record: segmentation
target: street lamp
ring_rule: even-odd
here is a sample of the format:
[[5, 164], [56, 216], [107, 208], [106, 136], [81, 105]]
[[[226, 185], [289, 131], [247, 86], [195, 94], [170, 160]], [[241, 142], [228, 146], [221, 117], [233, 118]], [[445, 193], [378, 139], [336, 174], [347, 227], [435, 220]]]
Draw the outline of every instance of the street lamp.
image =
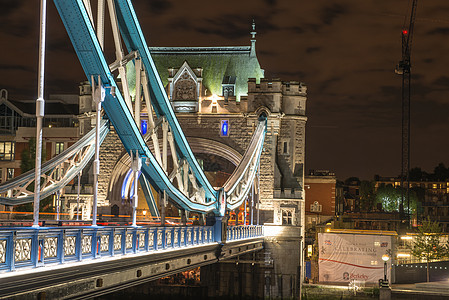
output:
[[382, 286], [387, 286], [389, 285], [387, 277], [387, 263], [390, 258], [388, 254], [384, 254], [382, 257], [382, 259], [384, 262], [384, 279], [382, 283]]

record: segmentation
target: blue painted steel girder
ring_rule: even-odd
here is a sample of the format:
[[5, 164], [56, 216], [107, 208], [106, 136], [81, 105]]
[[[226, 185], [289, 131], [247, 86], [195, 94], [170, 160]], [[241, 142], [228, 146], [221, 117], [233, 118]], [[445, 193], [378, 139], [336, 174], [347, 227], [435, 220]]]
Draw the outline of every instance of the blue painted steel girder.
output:
[[[105, 88], [105, 98], [103, 106], [107, 115], [114, 126], [124, 146], [127, 151], [137, 150], [140, 157], [149, 158], [149, 165], [143, 164], [142, 172], [153, 185], [157, 189], [166, 191], [169, 197], [176, 201], [178, 205], [187, 210], [200, 211], [204, 212], [213, 211], [217, 212], [216, 203], [216, 193], [205, 178], [205, 180], [211, 189], [207, 189], [207, 185], [203, 185], [206, 189], [206, 197], [213, 200], [205, 204], [192, 202], [171, 183], [146, 145], [130, 112], [126, 105], [105, 59], [94, 30], [82, 0], [54, 0], [56, 6], [87, 77], [90, 81], [92, 74], [95, 81], [99, 75], [102, 83]], [[167, 119], [172, 118], [171, 124], [178, 142], [185, 138], [175, 117], [168, 113]], [[149, 73], [151, 86], [160, 81], [154, 69]], [[184, 145], [186, 153], [191, 154], [191, 157], [185, 157], [193, 161], [193, 165], [199, 167], [186, 141]], [[115, 96], [111, 94], [111, 86], [116, 90]], [[159, 111], [165, 113], [172, 111], [166, 108]], [[140, 27], [136, 25], [137, 30], [142, 38]], [[135, 18], [133, 8], [129, 7], [132, 14]], [[158, 102], [163, 105], [159, 98]], [[170, 106], [165, 102], [166, 107]], [[146, 50], [147, 54], [149, 58], [148, 50]], [[150, 68], [146, 65], [147, 70]]]
[[151, 56], [135, 12], [130, 0], [115, 0], [116, 8], [120, 30], [125, 43], [129, 52], [134, 51], [138, 51], [145, 67], [145, 70], [148, 76], [150, 92], [155, 111], [158, 116], [165, 116], [171, 128], [176, 143], [178, 155], [187, 160], [192, 171], [200, 185], [205, 189], [206, 195], [206, 199], [217, 199], [218, 193], [212, 187], [198, 164], [184, 135], [180, 125], [176, 118], [167, 96], [159, 75]]

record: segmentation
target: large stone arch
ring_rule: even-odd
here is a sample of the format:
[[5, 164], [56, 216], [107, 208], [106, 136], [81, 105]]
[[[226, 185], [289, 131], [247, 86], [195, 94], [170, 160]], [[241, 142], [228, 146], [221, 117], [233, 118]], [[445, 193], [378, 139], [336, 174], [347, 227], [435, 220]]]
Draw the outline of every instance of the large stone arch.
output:
[[[129, 156], [126, 152], [121, 152], [120, 155], [117, 155], [114, 162], [110, 161], [108, 164], [111, 171], [107, 185], [107, 199], [109, 199], [110, 205], [115, 205], [122, 206], [121, 190], [123, 182], [131, 166], [131, 160]], [[194, 154], [204, 154], [215, 155], [228, 161], [235, 166], [237, 166], [243, 156], [239, 152], [228, 145], [221, 142], [200, 137], [186, 137]], [[150, 149], [152, 150], [151, 144], [149, 144]]]

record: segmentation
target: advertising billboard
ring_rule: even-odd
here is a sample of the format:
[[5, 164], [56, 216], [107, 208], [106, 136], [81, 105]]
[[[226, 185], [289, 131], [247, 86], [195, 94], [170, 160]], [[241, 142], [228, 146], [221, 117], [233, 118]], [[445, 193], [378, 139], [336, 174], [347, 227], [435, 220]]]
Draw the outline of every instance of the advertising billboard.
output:
[[[384, 262], [381, 257], [387, 253], [391, 258], [391, 252], [392, 236], [353, 234], [331, 233], [319, 233], [318, 239], [319, 245], [319, 282], [347, 282], [354, 280], [368, 282], [377, 282], [384, 277]], [[387, 261], [387, 277], [390, 281], [390, 269], [391, 259]]]

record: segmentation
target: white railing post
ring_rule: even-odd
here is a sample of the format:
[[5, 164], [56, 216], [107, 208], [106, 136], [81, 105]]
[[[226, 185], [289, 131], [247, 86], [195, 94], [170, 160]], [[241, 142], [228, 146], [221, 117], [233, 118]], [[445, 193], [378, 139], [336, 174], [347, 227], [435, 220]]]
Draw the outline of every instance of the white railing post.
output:
[[80, 180], [82, 173], [82, 171], [80, 171], [78, 175], [78, 179], [77, 194], [77, 211], [76, 220], [79, 220], [79, 211], [80, 195]]
[[60, 221], [60, 193], [59, 189], [56, 193], [56, 220], [59, 221]]
[[102, 87], [101, 80], [100, 76], [98, 76], [98, 85], [96, 88], [95, 83], [94, 77], [92, 74], [91, 78], [92, 92], [93, 101], [94, 99], [96, 106], [96, 125], [95, 148], [94, 171], [94, 181], [93, 204], [93, 211], [92, 226], [97, 226], [97, 217], [98, 195], [98, 183], [100, 167], [99, 155], [100, 141], [100, 124], [101, 104], [104, 100], [104, 88]]
[[137, 150], [136, 151], [136, 152], [131, 151], [132, 167], [134, 179], [134, 193], [133, 198], [132, 225], [133, 227], [137, 227], [136, 220], [137, 209], [138, 203], [138, 178], [142, 163]]

